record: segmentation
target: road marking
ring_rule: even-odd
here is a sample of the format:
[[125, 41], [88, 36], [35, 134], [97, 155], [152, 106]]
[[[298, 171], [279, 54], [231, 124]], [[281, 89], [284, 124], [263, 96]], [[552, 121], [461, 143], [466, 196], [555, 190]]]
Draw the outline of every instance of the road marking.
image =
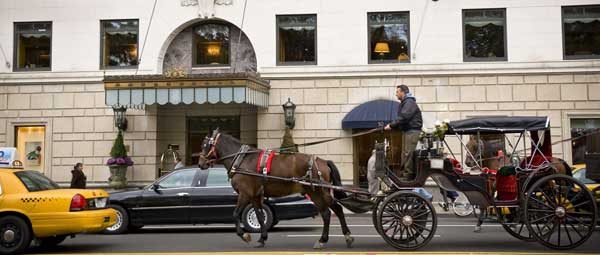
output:
[[[288, 237], [319, 237], [322, 235], [316, 235], [305, 234], [301, 235], [285, 235]], [[353, 237], [358, 237], [375, 238], [381, 238], [381, 236], [379, 235], [350, 235]], [[343, 235], [331, 235], [331, 234], [328, 236], [333, 237], [346, 237]], [[434, 237], [440, 237], [440, 235], [434, 235]]]
[[[363, 255], [386, 254], [399, 254], [399, 252], [342, 252], [338, 251], [332, 252], [317, 252], [313, 251], [297, 251], [293, 252], [287, 251], [281, 251], [245, 252], [247, 251], [241, 252], [178, 252], [150, 253], [151, 254], [187, 255], [213, 255], [217, 254], [230, 255], [275, 255], [279, 254], [290, 255], [330, 255], [334, 254], [347, 255]], [[499, 255], [497, 254], [506, 255], [569, 255], [573, 253], [547, 253], [525, 252], [467, 252], [463, 251], [447, 252], [425, 252], [411, 251], [410, 254], [429, 255], [453, 255], [458, 254], [481, 255]], [[108, 254], [115, 255], [147, 255], [148, 253], [77, 253], [84, 255], [104, 255]], [[64, 255], [68, 254], [60, 254]]]
[[[230, 228], [234, 228], [234, 225], [203, 225], [201, 226], [146, 226], [142, 229], [195, 229], [193, 228], [209, 229], [213, 228], [216, 229], [221, 228], [225, 229]], [[285, 228], [321, 228], [324, 226], [321, 224], [289, 224], [287, 225], [277, 225], [274, 227]], [[474, 227], [477, 225], [452, 224], [440, 224], [436, 227]], [[348, 227], [368, 227], [372, 228], [375, 226], [371, 224], [355, 224], [353, 225], [348, 225]], [[503, 225], [497, 224], [485, 224], [481, 227], [500, 227]], [[331, 224], [330, 227], [341, 227], [341, 225]]]

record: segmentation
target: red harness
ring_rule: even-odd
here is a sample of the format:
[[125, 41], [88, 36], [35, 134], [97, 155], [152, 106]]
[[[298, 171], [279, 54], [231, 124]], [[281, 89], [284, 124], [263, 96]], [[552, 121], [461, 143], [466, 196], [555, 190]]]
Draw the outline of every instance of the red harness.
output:
[[269, 174], [271, 170], [271, 166], [272, 160], [275, 155], [275, 151], [269, 151], [269, 154], [265, 156], [265, 150], [261, 150], [258, 157], [257, 163], [257, 167], [256, 169], [258, 174]]

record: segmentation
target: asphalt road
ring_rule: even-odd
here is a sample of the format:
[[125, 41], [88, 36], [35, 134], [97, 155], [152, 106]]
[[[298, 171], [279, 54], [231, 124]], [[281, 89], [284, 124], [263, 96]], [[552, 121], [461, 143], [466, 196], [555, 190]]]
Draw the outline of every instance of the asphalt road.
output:
[[[233, 225], [224, 225], [220, 224], [195, 226], [161, 226], [145, 227], [134, 233], [110, 236], [96, 234], [80, 235], [73, 239], [68, 239], [59, 246], [50, 250], [42, 250], [38, 248], [30, 248], [27, 253], [60, 254], [91, 253], [162, 253], [185, 252], [252, 252], [256, 253], [293, 252], [317, 253], [350, 252], [374, 253], [381, 252], [396, 252], [377, 233], [372, 225], [370, 214], [349, 216], [348, 219], [355, 241], [352, 249], [346, 248], [337, 217], [333, 217], [330, 240], [323, 250], [318, 251], [311, 249], [314, 243], [321, 235], [321, 218], [314, 218], [281, 222], [270, 232], [266, 248], [258, 249], [253, 247], [259, 234], [253, 234], [253, 242], [249, 244], [244, 243], [234, 233]], [[454, 253], [473, 252], [550, 253], [559, 252], [545, 247], [540, 244], [523, 242], [512, 237], [504, 231], [500, 225], [493, 223], [485, 223], [481, 233], [473, 233], [475, 221], [472, 217], [464, 218], [441, 215], [438, 221], [438, 226], [435, 237], [427, 246], [419, 250], [419, 252], [447, 252]], [[586, 253], [600, 253], [600, 227], [585, 244], [567, 252]]]

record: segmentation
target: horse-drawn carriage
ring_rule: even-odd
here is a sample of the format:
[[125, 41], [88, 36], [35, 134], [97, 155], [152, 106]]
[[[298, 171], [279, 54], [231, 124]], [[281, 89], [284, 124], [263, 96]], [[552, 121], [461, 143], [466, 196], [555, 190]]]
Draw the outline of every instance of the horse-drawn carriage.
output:
[[[570, 176], [570, 168], [562, 161], [552, 157], [549, 121], [548, 117], [485, 117], [450, 122], [438, 127], [435, 132], [422, 135], [421, 146], [414, 154], [413, 160], [417, 175], [414, 180], [408, 181], [398, 178], [386, 163], [386, 143], [376, 143], [376, 174], [385, 188], [375, 196], [364, 190], [341, 187], [338, 171], [333, 163], [303, 153], [274, 155], [267, 151], [253, 149], [228, 136], [222, 136], [217, 130], [205, 139], [203, 150], [200, 157], [199, 166], [205, 170], [214, 161], [222, 161], [230, 172], [232, 186], [239, 194], [237, 207], [234, 217], [239, 218], [237, 212], [250, 204], [254, 206], [261, 223], [262, 199], [269, 196], [280, 196], [297, 192], [309, 194], [324, 220], [323, 236], [315, 243], [315, 248], [322, 248], [328, 240], [330, 209], [338, 216], [348, 247], [353, 242], [340, 205], [359, 204], [368, 207], [372, 212], [374, 227], [387, 243], [400, 250], [413, 250], [425, 246], [434, 236], [437, 225], [437, 216], [432, 201], [414, 190], [423, 186], [428, 178], [433, 179], [442, 189], [464, 192], [470, 203], [485, 211], [493, 210], [497, 220], [510, 235], [525, 241], [536, 241], [553, 249], [572, 249], [582, 244], [593, 234], [597, 215], [595, 199], [585, 185]], [[489, 161], [482, 144], [477, 141], [472, 149], [461, 140], [463, 135], [474, 136], [478, 139], [487, 134], [505, 135], [511, 150], [498, 151]], [[462, 147], [461, 151], [479, 171], [465, 172], [461, 165], [462, 160], [449, 147], [445, 136], [455, 136]], [[504, 162], [497, 172], [486, 171], [483, 164], [495, 160]], [[237, 221], [237, 234], [248, 243], [251, 237], [242, 231]], [[258, 246], [263, 246], [267, 238], [266, 229], [263, 225]], [[372, 199], [356, 199], [361, 196]]]
[[[410, 188], [423, 185], [429, 176], [443, 189], [463, 192], [472, 204], [480, 208], [482, 212], [490, 210], [495, 212], [497, 220], [510, 235], [525, 241], [536, 241], [548, 247], [556, 249], [572, 249], [584, 243], [593, 233], [597, 215], [595, 200], [585, 185], [570, 176], [570, 168], [562, 161], [552, 157], [549, 122], [548, 117], [487, 117], [475, 118], [447, 123], [447, 127], [439, 127], [436, 133], [425, 136], [425, 148], [416, 151], [414, 159], [418, 174], [413, 182], [400, 182], [386, 167], [377, 170], [391, 188], [387, 195], [378, 203], [373, 217], [375, 226], [386, 242], [399, 249], [417, 249], [427, 244], [434, 235], [437, 222], [435, 211], [430, 202], [410, 190]], [[476, 154], [464, 144], [461, 136], [465, 135], [476, 136], [478, 141], [484, 134], [498, 134], [504, 136], [511, 149], [509, 156], [498, 155], [485, 158], [483, 143], [477, 143]], [[449, 148], [445, 135], [453, 135], [462, 146], [465, 156], [473, 162], [480, 171], [468, 173], [462, 170], [454, 153], [449, 151], [452, 157], [446, 157], [444, 150]], [[485, 170], [484, 163], [487, 159], [503, 161], [503, 166], [497, 171]], [[517, 138], [514, 144], [510, 142], [511, 138]]]

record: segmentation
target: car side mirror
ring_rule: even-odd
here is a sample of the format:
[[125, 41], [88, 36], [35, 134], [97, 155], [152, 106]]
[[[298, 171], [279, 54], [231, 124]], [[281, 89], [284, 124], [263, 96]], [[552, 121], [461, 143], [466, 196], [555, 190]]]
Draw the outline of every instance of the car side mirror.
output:
[[158, 189], [160, 189], [160, 185], [158, 183], [154, 183], [152, 186], [154, 191], [157, 193], [161, 193], [162, 192]]

